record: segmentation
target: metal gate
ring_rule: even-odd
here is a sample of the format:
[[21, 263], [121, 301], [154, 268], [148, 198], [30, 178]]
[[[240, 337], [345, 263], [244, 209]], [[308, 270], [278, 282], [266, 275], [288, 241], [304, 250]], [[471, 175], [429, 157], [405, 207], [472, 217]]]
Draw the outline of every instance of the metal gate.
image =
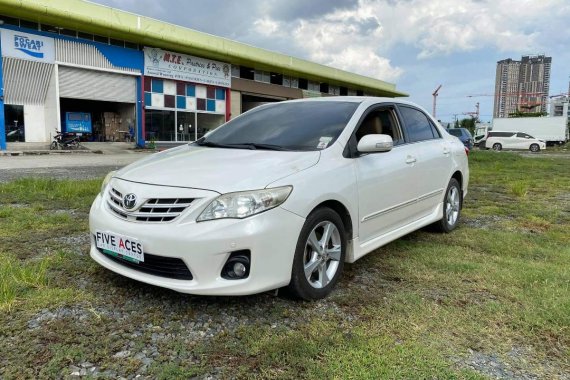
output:
[[85, 99], [89, 100], [108, 101], [126, 103], [136, 103], [136, 81], [134, 76], [79, 68], [59, 65], [59, 96], [63, 98]]

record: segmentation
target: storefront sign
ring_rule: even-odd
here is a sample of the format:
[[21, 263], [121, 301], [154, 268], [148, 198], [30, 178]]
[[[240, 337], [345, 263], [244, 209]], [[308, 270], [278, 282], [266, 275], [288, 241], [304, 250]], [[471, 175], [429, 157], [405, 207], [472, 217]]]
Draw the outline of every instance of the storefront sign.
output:
[[144, 75], [198, 83], [223, 87], [231, 87], [231, 65], [227, 63], [161, 50], [163, 49], [144, 47]]
[[2, 55], [4, 56], [37, 61], [49, 63], [53, 63], [55, 59], [55, 51], [53, 38], [45, 37], [33, 34], [26, 33], [5, 29], [1, 29], [1, 39]]

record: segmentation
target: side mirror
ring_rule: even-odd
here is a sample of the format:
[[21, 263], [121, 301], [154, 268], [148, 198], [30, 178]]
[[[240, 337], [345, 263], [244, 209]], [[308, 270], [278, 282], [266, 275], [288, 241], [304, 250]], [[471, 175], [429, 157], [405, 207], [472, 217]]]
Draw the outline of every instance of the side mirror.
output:
[[370, 134], [362, 137], [358, 143], [357, 148], [358, 152], [363, 153], [386, 152], [392, 150], [393, 146], [393, 141], [391, 136], [383, 134]]

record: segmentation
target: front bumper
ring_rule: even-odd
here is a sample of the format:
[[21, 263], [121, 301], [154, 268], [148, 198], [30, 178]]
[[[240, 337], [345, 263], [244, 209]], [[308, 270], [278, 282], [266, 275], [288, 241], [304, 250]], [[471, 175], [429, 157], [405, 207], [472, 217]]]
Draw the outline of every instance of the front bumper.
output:
[[[117, 273], [139, 281], [185, 293], [201, 295], [244, 295], [257, 293], [285, 286], [289, 283], [294, 254], [299, 234], [304, 223], [304, 219], [297, 215], [279, 207], [245, 219], [224, 219], [197, 223], [194, 218], [183, 214], [172, 222], [152, 223], [137, 222], [121, 219], [110, 211], [105, 198], [99, 195], [93, 203], [89, 218], [91, 237], [90, 255], [99, 264]], [[124, 235], [138, 239], [143, 245], [145, 253], [160, 256], [178, 258], [184, 261], [192, 275], [192, 280], [182, 280], [153, 275], [136, 270], [117, 262], [98, 250], [93, 236], [98, 230]], [[230, 280], [221, 277], [221, 271], [231, 253], [240, 250], [249, 250], [251, 254], [251, 264], [248, 279]], [[193, 210], [189, 214], [197, 214], [201, 210]]]

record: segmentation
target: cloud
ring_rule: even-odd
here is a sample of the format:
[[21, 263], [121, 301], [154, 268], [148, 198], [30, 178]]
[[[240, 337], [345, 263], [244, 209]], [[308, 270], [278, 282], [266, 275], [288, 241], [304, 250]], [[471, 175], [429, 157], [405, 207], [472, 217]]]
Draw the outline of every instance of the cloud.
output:
[[545, 20], [551, 19], [554, 12], [559, 17], [570, 14], [570, 8], [566, 0], [544, 0], [539, 2], [524, 0], [500, 0], [496, 1], [474, 0], [461, 1], [449, 0], [428, 1], [424, 0], [414, 0], [395, 2], [361, 0], [359, 10], [371, 14], [375, 14], [384, 25], [387, 43], [394, 47], [401, 43], [413, 45], [419, 50], [417, 57], [422, 59], [492, 47], [503, 52], [516, 50], [529, 51], [540, 48], [544, 40], [540, 32], [548, 26]]

